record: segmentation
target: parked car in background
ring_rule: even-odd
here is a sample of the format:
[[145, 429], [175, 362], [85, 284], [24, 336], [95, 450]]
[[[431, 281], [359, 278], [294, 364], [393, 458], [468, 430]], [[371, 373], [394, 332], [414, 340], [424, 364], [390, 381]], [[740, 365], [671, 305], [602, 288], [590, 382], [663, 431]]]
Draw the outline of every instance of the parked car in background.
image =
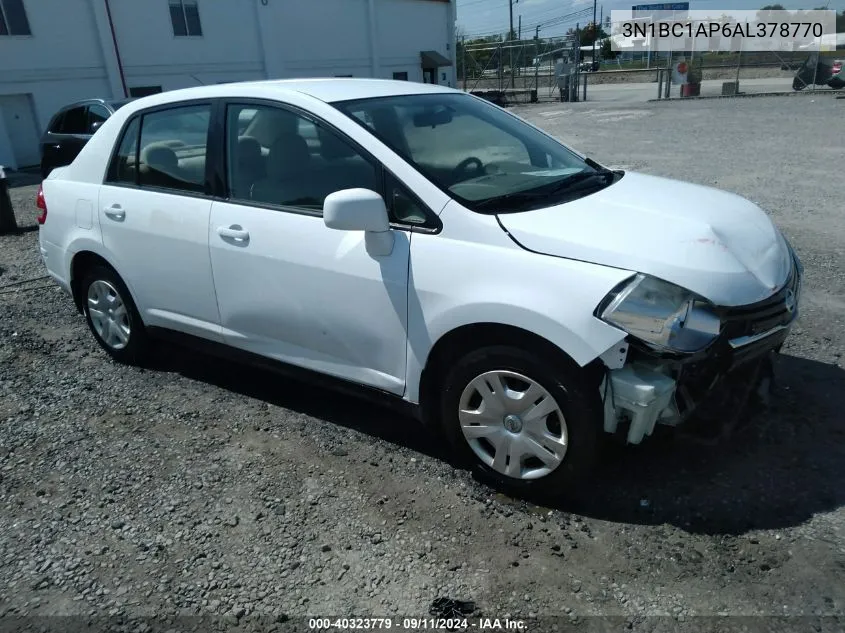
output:
[[814, 85], [821, 86], [827, 86], [836, 90], [842, 89], [845, 85], [845, 70], [842, 59], [833, 59], [822, 57], [814, 51], [796, 71], [793, 81], [793, 90], [800, 91], [807, 87]]
[[110, 118], [70, 166], [55, 169], [38, 192], [40, 254], [49, 274], [73, 299], [99, 345], [117, 362], [140, 363], [153, 337], [174, 337], [237, 359], [245, 359], [383, 397], [441, 429], [459, 455], [490, 480], [512, 491], [573, 492], [587, 471], [605, 432], [637, 445], [656, 429], [686, 424], [693, 414], [765, 384], [767, 368], [797, 318], [803, 269], [791, 247], [763, 210], [735, 194], [643, 174], [608, 169], [503, 109], [459, 90], [407, 81], [314, 79], [218, 85], [179, 90], [140, 99]]
[[53, 116], [40, 141], [42, 178], [46, 178], [53, 168], [70, 164], [95, 132], [113, 113], [133, 99], [117, 100], [90, 99], [73, 103], [64, 107]]

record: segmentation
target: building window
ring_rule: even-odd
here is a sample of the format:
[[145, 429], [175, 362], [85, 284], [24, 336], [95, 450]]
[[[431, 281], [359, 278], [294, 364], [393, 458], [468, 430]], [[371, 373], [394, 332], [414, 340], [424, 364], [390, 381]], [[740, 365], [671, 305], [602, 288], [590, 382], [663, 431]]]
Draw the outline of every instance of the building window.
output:
[[158, 94], [162, 92], [162, 86], [139, 86], [137, 87], [130, 87], [129, 90], [130, 97], [135, 98], [139, 98], [155, 94]]
[[196, 0], [169, 0], [170, 13], [174, 36], [202, 36], [202, 32], [198, 9], [198, 4]]
[[407, 81], [408, 79], [408, 73], [406, 72], [394, 72], [393, 74], [393, 78], [394, 80], [398, 80]]
[[0, 35], [31, 35], [30, 25], [23, 4], [23, 0], [0, 0]]

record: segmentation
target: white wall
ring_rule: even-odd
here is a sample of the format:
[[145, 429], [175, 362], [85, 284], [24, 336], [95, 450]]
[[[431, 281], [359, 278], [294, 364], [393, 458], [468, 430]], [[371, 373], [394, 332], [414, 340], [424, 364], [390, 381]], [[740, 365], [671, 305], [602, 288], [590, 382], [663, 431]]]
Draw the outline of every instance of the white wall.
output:
[[[422, 81], [420, 50], [434, 50], [451, 59], [454, 55], [454, 44], [450, 37], [450, 25], [453, 4], [434, 0], [376, 0], [377, 40], [379, 45], [380, 77], [391, 78], [394, 71], [405, 71], [409, 73], [409, 80]], [[442, 68], [439, 72], [446, 72], [449, 80], [453, 82], [453, 74], [450, 68]], [[438, 83], [444, 83], [439, 76]]]
[[[409, 81], [422, 81], [420, 50], [434, 50], [454, 60], [454, 3], [440, 0], [269, 0], [266, 6], [258, 0], [199, 0], [202, 37], [174, 37], [167, 0], [109, 0], [127, 87], [160, 86], [165, 90], [213, 83], [272, 78], [346, 75], [391, 78], [394, 72], [407, 72]], [[32, 36], [0, 36], [0, 94], [32, 94], [36, 124], [42, 132], [54, 113], [65, 104], [88, 97], [122, 98], [123, 88], [104, 0], [24, 0]], [[14, 167], [8, 135], [0, 124], [0, 164]], [[447, 74], [447, 83], [455, 87], [455, 67], [439, 69]]]
[[[90, 0], [24, 0], [31, 32], [30, 36], [0, 36], [0, 95], [31, 94], [34, 107], [34, 117], [39, 133], [43, 132], [54, 113], [65, 104], [79, 99], [95, 97], [109, 98], [113, 95], [104, 64], [104, 56], [95, 33], [96, 26]], [[4, 125], [0, 131], [0, 164], [16, 168], [9, 138]]]
[[238, 81], [264, 78], [262, 58], [263, 53], [256, 37], [253, 5], [258, 3], [251, 0], [200, 0], [199, 7], [202, 37], [174, 37], [167, 1], [109, 0], [117, 34], [127, 87], [159, 85], [165, 90], [181, 88], [225, 81]]

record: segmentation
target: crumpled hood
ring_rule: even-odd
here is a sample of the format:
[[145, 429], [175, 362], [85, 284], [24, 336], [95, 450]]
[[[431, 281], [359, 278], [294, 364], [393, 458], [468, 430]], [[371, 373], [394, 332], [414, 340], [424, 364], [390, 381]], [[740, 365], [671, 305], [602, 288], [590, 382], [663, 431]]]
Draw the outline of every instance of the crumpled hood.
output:
[[791, 267], [790, 254], [785, 241], [766, 214], [755, 204], [739, 196], [712, 188], [636, 173], [628, 172], [621, 180], [599, 192], [571, 202], [538, 210], [498, 215], [500, 222], [511, 236], [524, 248], [537, 252], [631, 270], [651, 275], [684, 287], [721, 306], [735, 306], [753, 303], [768, 297], [785, 283]]

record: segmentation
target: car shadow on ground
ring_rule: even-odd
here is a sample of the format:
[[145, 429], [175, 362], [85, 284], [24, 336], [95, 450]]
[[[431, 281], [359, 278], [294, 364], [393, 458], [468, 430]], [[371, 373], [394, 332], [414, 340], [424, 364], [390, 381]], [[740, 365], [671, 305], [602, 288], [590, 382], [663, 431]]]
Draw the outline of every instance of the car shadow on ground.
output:
[[694, 533], [737, 535], [760, 529], [776, 529], [799, 525], [817, 513], [830, 511], [845, 505], [845, 417], [841, 412], [841, 394], [845, 392], [845, 371], [840, 367], [782, 354], [775, 364], [776, 387], [769, 408], [745, 411], [748, 424], [744, 430], [714, 446], [704, 446], [672, 437], [651, 441], [638, 447], [614, 447], [608, 450], [588, 498], [573, 509], [583, 515], [614, 522], [645, 524], [670, 524]]
[[149, 369], [174, 372], [190, 379], [199, 381], [273, 405], [363, 433], [438, 459], [449, 459], [436, 438], [420, 422], [390, 407], [361, 398], [323, 388], [264, 369], [220, 358], [176, 345], [158, 345]]
[[[601, 460], [586, 497], [577, 502], [567, 501], [550, 507], [606, 521], [649, 525], [670, 524], [693, 533], [736, 535], [759, 529], [776, 529], [799, 525], [818, 513], [845, 506], [845, 420], [838, 402], [845, 390], [845, 369], [784, 354], [775, 365], [776, 389], [769, 409], [747, 412], [752, 418], [745, 430], [714, 446], [705, 446], [672, 437], [653, 438], [639, 447], [609, 447]], [[325, 420], [443, 460], [450, 460], [439, 438], [416, 421], [369, 402], [283, 378], [265, 370], [241, 366], [233, 372], [231, 363], [189, 350], [169, 346], [158, 353], [153, 369], [173, 372], [300, 413]], [[536, 511], [534, 503], [498, 496], [516, 507]]]

